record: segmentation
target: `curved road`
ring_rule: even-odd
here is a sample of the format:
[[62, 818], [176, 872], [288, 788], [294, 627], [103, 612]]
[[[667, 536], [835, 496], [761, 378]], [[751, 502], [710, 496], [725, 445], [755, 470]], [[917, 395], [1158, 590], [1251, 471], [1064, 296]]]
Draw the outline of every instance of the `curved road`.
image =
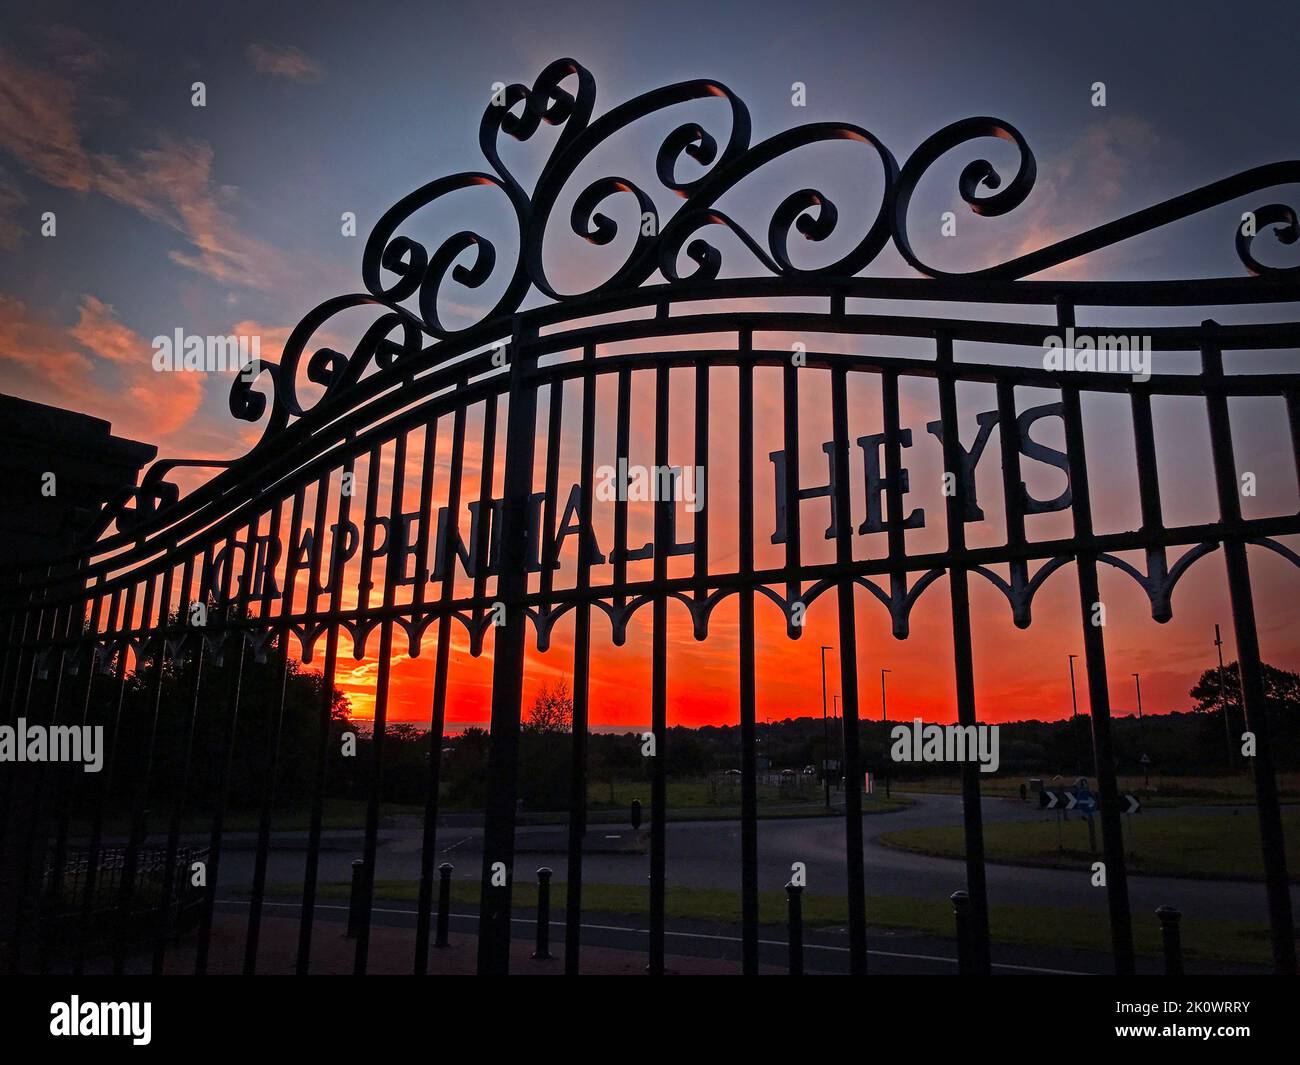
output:
[[[912, 795], [915, 804], [897, 812], [863, 816], [867, 894], [943, 899], [966, 884], [963, 861], [911, 854], [881, 846], [877, 837], [902, 828], [961, 824], [960, 796]], [[788, 881], [792, 862], [805, 862], [811, 894], [834, 894], [846, 891], [843, 818], [760, 820], [758, 828], [760, 890], [779, 890]], [[1189, 919], [1226, 919], [1267, 925], [1265, 894], [1262, 883], [1130, 876], [1130, 896], [1135, 922], [1148, 918], [1159, 905], [1175, 905]], [[667, 827], [667, 877], [669, 885], [740, 889], [740, 826], [738, 821], [670, 822]], [[1106, 891], [1090, 885], [1090, 872], [991, 865], [986, 866], [990, 905], [1031, 905], [1106, 910]], [[645, 884], [649, 871], [648, 854], [617, 851], [626, 845], [627, 830], [619, 826], [590, 826], [584, 863], [585, 883]], [[377, 879], [411, 880], [419, 877], [422, 835], [418, 825], [398, 824], [381, 830], [377, 862]], [[565, 879], [564, 826], [521, 826], [517, 835], [516, 879], [529, 878], [534, 864], [554, 867], [556, 882]], [[437, 862], [454, 862], [457, 879], [479, 879], [482, 829], [453, 814], [439, 824]], [[362, 834], [354, 830], [326, 832], [320, 859], [320, 881], [348, 881], [351, 861], [361, 855]], [[305, 860], [305, 832], [276, 832], [268, 875], [272, 882], [301, 883]], [[255, 840], [252, 833], [229, 833], [220, 874], [221, 888], [238, 890], [251, 882]], [[1035, 807], [1003, 799], [984, 799], [985, 822], [1039, 819], [1045, 815]], [[1182, 808], [1177, 811], [1145, 811], [1134, 818], [1140, 844], [1142, 821], [1180, 811], [1232, 815], [1233, 807]], [[1244, 815], [1243, 831], [1256, 831], [1253, 821]], [[1300, 889], [1292, 886], [1293, 901], [1300, 911]]]

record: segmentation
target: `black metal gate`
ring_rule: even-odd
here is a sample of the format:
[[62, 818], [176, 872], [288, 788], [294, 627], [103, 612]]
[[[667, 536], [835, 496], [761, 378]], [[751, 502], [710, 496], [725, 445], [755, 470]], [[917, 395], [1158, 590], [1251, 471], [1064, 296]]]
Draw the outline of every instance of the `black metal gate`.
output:
[[[173, 480], [208, 463], [161, 461], [104, 515], [94, 543], [79, 557], [26, 577], [6, 605], [2, 698], [9, 722], [77, 723], [107, 685], [116, 737], [130, 662], [155, 685], [150, 745], [163, 717], [193, 718], [208, 662], [233, 666], [224, 748], [214, 753], [227, 784], [244, 669], [275, 648], [281, 701], [291, 658], [323, 659], [324, 688], [302, 907], [298, 971], [310, 970], [332, 689], [341, 654], [377, 654], [374, 735], [355, 970], [367, 969], [386, 722], [393, 655], [416, 655], [432, 633], [437, 658], [429, 719], [436, 753], [445, 725], [452, 625], [460, 623], [478, 655], [492, 636], [491, 732], [479, 929], [479, 971], [504, 972], [508, 965], [522, 687], [529, 627], [541, 652], [560, 618], [573, 613], [573, 742], [565, 966], [579, 971], [592, 616], [603, 614], [619, 644], [637, 610], [651, 611], [654, 752], [650, 832], [650, 972], [664, 971], [669, 611], [684, 611], [701, 641], [719, 602], [738, 598], [744, 972], [759, 969], [754, 617], [761, 596], [781, 611], [795, 640], [806, 608], [832, 596], [838, 619], [846, 781], [861, 781], [855, 588], [883, 603], [900, 639], [919, 595], [948, 577], [959, 722], [976, 723], [969, 582], [985, 577], [1005, 593], [1018, 626], [1028, 626], [1034, 594], [1055, 571], [1073, 569], [1079, 592], [1115, 970], [1133, 972], [1134, 954], [1111, 729], [1104, 630], [1091, 619], [1101, 564], [1118, 567], [1142, 585], [1157, 621], [1171, 617], [1173, 588], [1192, 563], [1223, 550], [1255, 773], [1275, 966], [1295, 972], [1295, 943], [1276, 782], [1268, 747], [1248, 547], [1300, 560], [1278, 537], [1300, 533], [1297, 511], [1248, 520], [1242, 514], [1228, 408], [1235, 397], [1282, 396], [1300, 465], [1300, 374], [1226, 374], [1224, 353], [1300, 347], [1300, 323], [1111, 326], [1107, 309], [1227, 308], [1300, 302], [1300, 273], [1257, 261], [1249, 234], [1237, 234], [1237, 255], [1254, 276], [1189, 282], [1096, 282], [1019, 280], [1154, 228], [1300, 178], [1300, 161], [1259, 167], [989, 269], [954, 276], [922, 263], [908, 242], [908, 204], [925, 171], [950, 150], [984, 136], [1014, 144], [1019, 169], [1003, 186], [993, 166], [977, 160], [962, 171], [959, 193], [972, 210], [992, 217], [1015, 209], [1034, 185], [1034, 157], [1016, 129], [989, 117], [960, 121], [927, 139], [902, 166], [868, 130], [846, 124], [812, 123], [751, 146], [747, 109], [724, 85], [698, 80], [655, 91], [593, 119], [594, 82], [575, 61], [551, 64], [530, 88], [513, 84], [486, 109], [479, 137], [491, 170], [432, 181], [381, 217], [364, 250], [365, 293], [327, 300], [295, 328], [279, 365], [261, 361], [231, 391], [232, 414], [265, 427], [259, 444], [185, 496]], [[613, 546], [607, 560], [592, 535], [597, 449], [597, 387], [613, 382], [614, 460], [627, 463], [632, 410], [652, 403], [654, 468], [670, 468], [673, 425], [693, 437], [693, 463], [708, 469], [713, 412], [722, 368], [735, 377], [739, 455], [753, 457], [757, 431], [781, 453], [782, 566], [755, 566], [754, 463], [720, 474], [738, 479], [739, 554], [733, 567], [711, 564], [708, 502], [681, 528], [673, 499], [654, 502], [650, 578], [630, 578], [628, 501], [613, 502]], [[614, 276], [582, 295], [560, 295], [548, 279], [541, 251], [549, 217], [567, 182], [595, 148], [631, 122], [681, 102], [722, 97], [732, 113], [726, 144], [689, 122], [663, 140], [656, 174], [685, 203], [662, 224], [652, 198], [630, 180], [611, 176], [586, 184], [572, 208], [571, 229], [597, 246], [613, 243], [620, 227], [599, 209], [611, 197], [631, 197], [644, 221]], [[764, 246], [715, 205], [742, 178], [790, 150], [833, 139], [863, 144], [877, 157], [885, 194], [867, 234], [832, 265], [802, 270], [788, 256], [789, 233], [824, 242], [838, 228], [837, 206], [812, 188], [790, 194], [773, 214]], [[398, 231], [420, 207], [472, 185], [504, 192], [517, 217], [520, 252], [501, 298], [480, 324], [454, 331], [441, 325], [437, 305], [446, 274], [468, 289], [484, 286], [498, 265], [494, 245], [473, 231], [455, 233], [433, 252]], [[1170, 395], [1205, 400], [1220, 519], [1180, 528], [1163, 519], [1152, 401]], [[944, 471], [950, 474], [944, 549], [908, 552], [900, 386], [926, 378], [937, 392]], [[1142, 522], [1130, 532], [1096, 533], [1082, 411], [1090, 394], [1128, 397]], [[959, 358], [960, 344], [1039, 354], [1064, 332], [1144, 335], [1154, 352], [1199, 352], [1199, 373], [1134, 375]], [[969, 547], [965, 527], [980, 513], [958, 415], [958, 387], [970, 381], [994, 385], [997, 406], [980, 421], [1001, 434], [1006, 543]], [[55, 827], [29, 842], [34, 878], [59, 883], [74, 863], [83, 918], [93, 911], [107, 832], [100, 807], [84, 853], [69, 856], [67, 791], [93, 786], [54, 770], [42, 782]], [[136, 761], [131, 824], [114, 889], [131, 898], [148, 866], [164, 899], [176, 897], [184, 796], [194, 751], [188, 748], [168, 829], [150, 844], [142, 807], [153, 763]], [[880, 389], [884, 427], [869, 529], [886, 534], [887, 552], [855, 553], [850, 476], [852, 393], [860, 379]], [[851, 970], [868, 971], [861, 789], [847, 786], [844, 821]], [[978, 971], [989, 967], [979, 772], [962, 766], [967, 873]], [[1053, 502], [1033, 499], [1020, 480], [1030, 424], [1043, 417], [1061, 420], [1068, 489]], [[254, 971], [263, 907], [280, 734], [268, 735], [245, 968]], [[830, 386], [829, 481], [800, 476], [799, 391]], [[436, 870], [439, 758], [430, 758], [414, 972], [427, 969]], [[499, 159], [499, 134], [526, 141], [546, 123], [559, 137], [530, 196]], [[827, 496], [835, 561], [809, 563], [799, 501]], [[369, 306], [375, 319], [350, 355], [311, 342], [335, 314]], [[709, 227], [726, 228], [773, 277], [726, 279]], [[755, 373], [780, 371], [781, 425], [755, 425]], [[561, 498], [566, 406], [578, 409], [577, 494]], [[922, 278], [858, 277], [890, 242]], [[1043, 541], [1027, 535], [1027, 515], [1068, 510], [1073, 534]], [[1274, 204], [1253, 211], [1253, 224], [1294, 242], [1295, 212]], [[995, 307], [1008, 316], [1048, 308], [1046, 322], [961, 317], [959, 304]], [[215, 890], [200, 899], [198, 971], [206, 969]], [[209, 833], [208, 882], [218, 882], [225, 790]], [[166, 671], [185, 677], [189, 705], [159, 707]], [[842, 351], [811, 341], [798, 352], [764, 340], [776, 334], [842, 338]], [[670, 381], [690, 379], [695, 397], [685, 412], [670, 404]], [[171, 925], [158, 926], [152, 966], [162, 971]], [[1030, 409], [1016, 390], [1049, 389], [1058, 399]], [[576, 537], [571, 580], [556, 580], [568, 537]], [[124, 753], [110, 743], [103, 787], [109, 790]], [[704, 173], [691, 181], [676, 173], [684, 156]], [[300, 396], [300, 373], [319, 395], [311, 405]], [[438, 529], [435, 486], [450, 518]], [[1098, 315], [1093, 325], [1076, 323], [1080, 307]], [[531, 293], [549, 300], [521, 310]]]

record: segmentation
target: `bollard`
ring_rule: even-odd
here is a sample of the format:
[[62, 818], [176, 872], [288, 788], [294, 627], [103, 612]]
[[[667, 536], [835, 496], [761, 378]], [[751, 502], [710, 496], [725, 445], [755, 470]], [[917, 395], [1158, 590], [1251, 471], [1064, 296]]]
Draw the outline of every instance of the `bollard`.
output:
[[446, 948], [449, 944], [448, 934], [449, 926], [451, 883], [451, 878], [454, 867], [451, 863], [444, 862], [439, 867], [440, 882], [439, 887], [439, 898], [436, 931], [435, 947]]
[[1178, 909], [1170, 906], [1162, 906], [1155, 910], [1161, 924], [1161, 928], [1165, 971], [1165, 975], [1176, 976], [1184, 975], [1179, 921], [1182, 915]]
[[959, 889], [949, 896], [953, 905], [957, 931], [958, 975], [972, 975], [974, 971], [970, 939], [970, 901], [968, 892]]
[[552, 958], [549, 948], [550, 879], [553, 871], [545, 866], [537, 870], [538, 882], [536, 948], [531, 957], [536, 960], [548, 960]]
[[351, 861], [351, 880], [350, 899], [346, 938], [356, 938], [361, 921], [360, 914], [362, 888], [362, 879], [364, 875], [364, 862], [360, 859]]
[[786, 887], [788, 898], [788, 933], [789, 955], [789, 975], [796, 976], [803, 975], [803, 946], [801, 901], [802, 887], [787, 883]]

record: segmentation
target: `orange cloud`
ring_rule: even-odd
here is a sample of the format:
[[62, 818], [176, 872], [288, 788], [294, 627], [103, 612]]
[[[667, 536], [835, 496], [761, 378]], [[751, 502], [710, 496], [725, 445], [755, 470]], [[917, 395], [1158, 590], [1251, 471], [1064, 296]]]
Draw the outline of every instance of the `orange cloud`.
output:
[[31, 311], [21, 300], [0, 296], [0, 360], [9, 366], [7, 387], [36, 401], [72, 407], [112, 422], [115, 433], [152, 442], [164, 441], [184, 428], [198, 411], [203, 395], [203, 375], [191, 373], [168, 373], [164, 382], [152, 368], [152, 344], [118, 320], [115, 309], [92, 295], [82, 297], [77, 323], [65, 328]]
[[75, 92], [73, 84], [64, 78], [26, 66], [6, 52], [0, 51], [0, 144], [22, 162], [40, 179], [55, 187], [88, 193], [93, 185], [93, 173], [73, 115]]
[[226, 206], [236, 197], [237, 189], [216, 183], [212, 173], [214, 152], [207, 142], [163, 137], [156, 147], [140, 150], [129, 160], [86, 150], [76, 116], [78, 93], [75, 82], [50, 71], [31, 67], [0, 49], [0, 145], [36, 177], [54, 187], [85, 194], [98, 193], [182, 234], [190, 248], [168, 253], [173, 262], [225, 284], [272, 290], [282, 287], [293, 277], [282, 256], [265, 242], [242, 232]]

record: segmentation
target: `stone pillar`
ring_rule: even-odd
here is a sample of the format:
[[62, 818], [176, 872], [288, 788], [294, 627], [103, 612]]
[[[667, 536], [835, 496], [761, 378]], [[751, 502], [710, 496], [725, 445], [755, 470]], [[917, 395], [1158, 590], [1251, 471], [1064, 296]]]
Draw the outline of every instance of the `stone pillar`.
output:
[[[141, 468], [158, 454], [154, 446], [113, 436], [109, 422], [79, 413], [0, 394], [0, 599], [13, 593], [19, 571], [40, 571], [42, 563], [66, 559], [86, 543], [102, 506], [124, 489], [136, 484]], [[52, 805], [47, 794], [37, 803], [36, 779], [41, 767], [16, 762], [0, 768], [9, 779], [0, 790], [0, 800], [6, 804], [0, 819], [0, 973], [31, 969], [40, 891]], [[21, 908], [23, 934], [15, 937], [19, 895], [25, 883], [27, 900]], [[12, 725], [11, 705], [0, 706], [0, 722]], [[36, 698], [49, 697], [39, 686]]]

